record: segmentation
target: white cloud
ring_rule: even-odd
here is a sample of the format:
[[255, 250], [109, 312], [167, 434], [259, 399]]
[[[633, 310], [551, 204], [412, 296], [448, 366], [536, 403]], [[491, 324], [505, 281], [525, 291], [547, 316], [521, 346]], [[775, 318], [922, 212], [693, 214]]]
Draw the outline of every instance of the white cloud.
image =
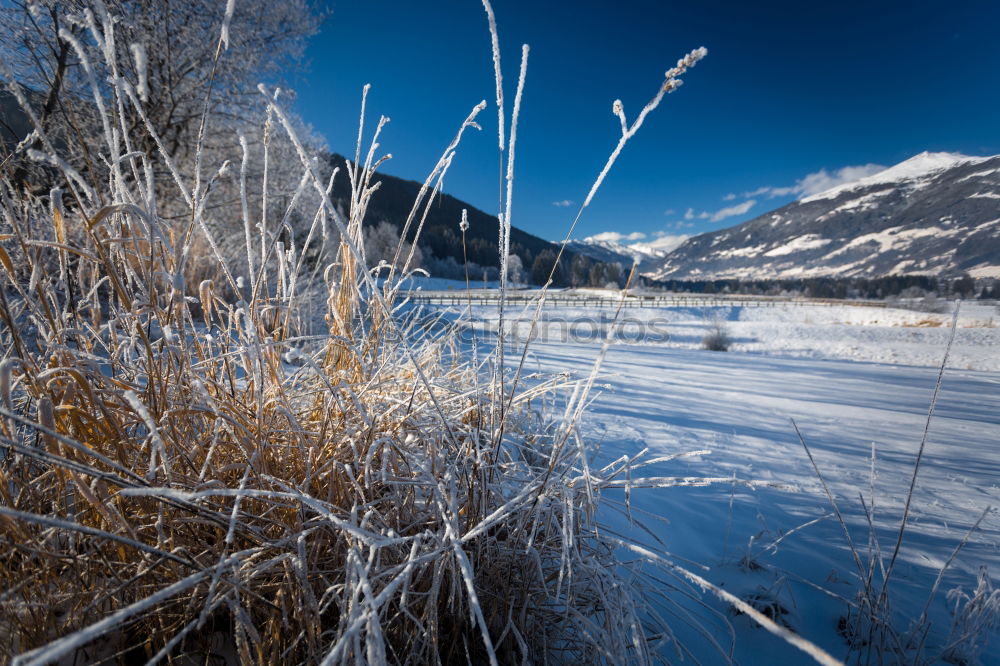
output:
[[668, 216], [676, 214], [676, 211], [673, 209], [666, 209], [663, 214]]
[[677, 247], [690, 237], [689, 235], [678, 235], [672, 234], [662, 231], [658, 231], [653, 234], [655, 238], [649, 242], [643, 243], [636, 243], [632, 245], [632, 248], [648, 252], [669, 252]]
[[795, 184], [802, 196], [808, 196], [822, 192], [837, 186], [853, 182], [872, 175], [886, 169], [886, 167], [875, 164], [868, 164], [864, 165], [844, 167], [830, 174], [824, 169], [807, 175]]
[[727, 218], [745, 214], [756, 204], [756, 199], [750, 199], [739, 204], [721, 209], [710, 215], [708, 218], [711, 222], [719, 222]]
[[556, 201], [552, 202], [552, 205], [558, 207], [567, 207], [572, 206], [575, 202], [567, 199], [567, 200]]
[[725, 201], [731, 201], [736, 199], [737, 195], [734, 193], [727, 193], [722, 199]]
[[624, 242], [632, 242], [642, 240], [646, 238], [646, 234], [641, 232], [634, 232], [627, 234], [611, 231], [599, 233], [584, 239], [586, 241], [609, 242], [619, 243]]
[[817, 194], [838, 186], [857, 181], [885, 170], [886, 166], [870, 163], [869, 164], [843, 167], [832, 172], [822, 169], [817, 172], [811, 173], [796, 181], [794, 185], [781, 187], [765, 186], [749, 192], [744, 192], [741, 196], [747, 199], [765, 195], [772, 198], [794, 195], [798, 198], [802, 198]]
[[741, 196], [746, 199], [752, 198], [760, 196], [767, 194], [772, 197], [781, 195], [771, 194], [776, 188], [765, 186], [750, 192], [744, 192]]
[[[711, 222], [719, 222], [730, 217], [742, 215], [748, 212], [757, 202], [754, 198], [735, 205], [729, 206], [713, 212], [707, 211], [695, 212], [692, 208], [688, 208], [684, 216], [684, 220], [707, 220]], [[686, 224], [678, 221], [674, 225], [675, 228], [691, 227], [692, 223]]]
[[[794, 194], [798, 194], [802, 191], [802, 187], [798, 183], [794, 186], [780, 187], [764, 187], [754, 191], [761, 194], [768, 194], [769, 198], [772, 198], [786, 196]], [[807, 178], [812, 175], [814, 174], [808, 174]]]

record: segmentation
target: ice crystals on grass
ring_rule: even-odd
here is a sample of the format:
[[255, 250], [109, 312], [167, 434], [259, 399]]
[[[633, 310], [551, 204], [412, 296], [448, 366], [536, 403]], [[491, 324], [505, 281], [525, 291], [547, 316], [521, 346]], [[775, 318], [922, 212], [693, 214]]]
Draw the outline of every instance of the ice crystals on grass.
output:
[[228, 0], [226, 6], [225, 13], [221, 29], [220, 41], [224, 48], [228, 51], [230, 35], [229, 31], [235, 8], [235, 0]]
[[464, 233], [469, 229], [469, 225], [468, 218], [467, 209], [462, 209], [462, 217], [461, 221], [459, 225], [460, 230]]
[[674, 68], [672, 68], [665, 73], [665, 82], [663, 88], [664, 91], [669, 93], [681, 86], [683, 82], [678, 78], [707, 55], [708, 51], [704, 46], [693, 50], [679, 60]]
[[300, 348], [296, 347], [290, 347], [288, 351], [283, 356], [284, 362], [291, 365], [301, 364], [306, 359]]
[[492, 50], [496, 88], [496, 101], [498, 109], [498, 129], [499, 149], [502, 153], [505, 147], [504, 114], [503, 88], [500, 61], [500, 51], [498, 35], [495, 17], [492, 7], [489, 0], [483, 0], [484, 8], [487, 14], [491, 39]]
[[144, 102], [148, 102], [147, 54], [144, 45], [140, 42], [129, 44], [135, 63], [137, 75], [137, 92], [140, 99]]
[[[50, 212], [53, 216], [59, 215], [64, 216], [63, 195], [63, 190], [58, 187], [50, 189]], [[65, 242], [64, 238], [58, 238], [59, 242]]]
[[40, 134], [38, 133], [37, 129], [33, 129], [21, 142], [20, 141], [12, 152], [17, 153], [24, 151], [27, 147], [32, 145], [37, 141], [41, 140]]
[[134, 391], [128, 390], [122, 394], [125, 400], [135, 412], [144, 424], [148, 432], [148, 437], [151, 443], [148, 469], [145, 480], [150, 481], [156, 478], [156, 470], [161, 467], [168, 477], [171, 473], [169, 461], [165, 443], [160, 434], [156, 422], [146, 406]]
[[628, 131], [627, 123], [622, 102], [620, 99], [616, 99], [613, 104], [613, 114], [620, 119], [621, 126], [623, 135], [625, 135]]

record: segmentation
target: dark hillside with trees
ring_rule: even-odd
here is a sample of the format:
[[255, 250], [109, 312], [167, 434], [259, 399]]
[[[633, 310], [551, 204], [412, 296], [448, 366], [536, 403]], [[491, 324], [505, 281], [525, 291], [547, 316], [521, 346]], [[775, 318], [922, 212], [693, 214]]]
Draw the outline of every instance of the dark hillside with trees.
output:
[[[499, 265], [499, 222], [496, 216], [480, 210], [450, 195], [442, 193], [436, 196], [431, 206], [418, 243], [424, 252], [425, 266], [432, 275], [459, 279], [464, 278], [464, 259], [460, 224], [463, 209], [467, 210], [469, 226], [466, 235], [467, 261], [478, 266], [470, 271], [470, 278], [482, 280], [484, 268], [489, 278], [495, 276]], [[373, 182], [380, 182], [379, 190], [372, 196], [364, 223], [372, 227], [386, 220], [401, 231], [422, 184], [382, 173], [373, 176]], [[526, 278], [537, 285], [541, 278], [548, 275], [559, 249], [558, 245], [514, 227], [511, 231], [510, 251], [521, 259]], [[350, 198], [350, 182], [346, 175], [346, 159], [338, 153], [329, 156], [330, 166], [342, 169], [334, 184], [333, 199], [343, 209], [348, 209]], [[567, 249], [554, 276], [554, 286], [570, 286], [570, 267], [578, 255]], [[608, 280], [617, 280], [621, 272], [617, 266], [605, 269], [599, 262], [589, 262], [587, 266], [596, 265], [601, 267], [595, 274], [602, 287]], [[414, 222], [406, 240], [412, 241], [420, 217]]]

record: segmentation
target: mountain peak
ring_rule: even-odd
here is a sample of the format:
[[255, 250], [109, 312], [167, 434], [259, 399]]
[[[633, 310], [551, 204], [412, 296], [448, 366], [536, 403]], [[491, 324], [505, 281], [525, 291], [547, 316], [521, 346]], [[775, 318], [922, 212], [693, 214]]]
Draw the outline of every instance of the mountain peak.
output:
[[981, 162], [992, 158], [969, 156], [958, 153], [924, 151], [882, 171], [855, 181], [839, 185], [825, 191], [800, 199], [804, 203], [833, 198], [844, 192], [863, 187], [880, 184], [887, 184], [920, 179], [965, 163]]
[[869, 178], [879, 179], [873, 182], [882, 182], [909, 179], [952, 168], [962, 163], [983, 161], [990, 158], [963, 155], [959, 153], [943, 152], [934, 152], [924, 151], [882, 172], [875, 174]]

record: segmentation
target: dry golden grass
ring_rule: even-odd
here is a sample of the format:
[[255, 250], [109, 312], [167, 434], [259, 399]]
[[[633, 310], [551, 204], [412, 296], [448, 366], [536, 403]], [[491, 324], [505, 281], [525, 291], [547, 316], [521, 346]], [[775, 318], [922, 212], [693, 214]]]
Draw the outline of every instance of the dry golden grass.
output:
[[557, 447], [521, 407], [539, 388], [513, 401], [502, 442], [493, 435], [500, 416], [472, 366], [442, 362], [442, 353], [456, 357], [447, 334], [413, 343], [416, 333], [370, 304], [372, 294], [358, 276], [346, 243], [328, 284], [330, 335], [306, 341], [288, 334], [293, 304], [280, 287], [260, 286], [273, 297], [233, 303], [218, 296], [205, 281], [194, 298], [165, 278], [178, 272], [168, 238], [149, 237], [141, 209], [120, 205], [69, 217], [85, 239], [71, 248], [41, 245], [21, 232], [30, 222], [12, 217], [12, 238], [31, 284], [23, 285], [4, 251], [8, 297], [0, 305], [9, 352], [1, 371], [3, 456], [0, 465], [0, 610], [3, 658], [122, 657], [237, 655], [241, 663], [307, 663], [327, 659], [424, 663], [567, 654], [582, 658], [603, 648], [579, 637], [582, 618], [564, 612], [583, 603], [598, 617], [606, 600], [593, 573], [574, 579], [571, 559], [597, 572], [608, 564], [608, 550], [588, 546], [584, 489], [564, 482], [574, 467], [575, 447]]
[[[141, 103], [125, 82], [117, 81], [104, 124], [124, 133], [106, 136], [105, 182], [86, 185], [69, 173], [57, 174], [65, 190], [40, 201], [2, 181], [0, 346], [0, 659], [16, 663], [169, 661], [262, 663], [595, 661], [649, 656], [636, 611], [613, 567], [611, 548], [594, 535], [594, 500], [572, 425], [555, 427], [531, 412], [529, 402], [553, 387], [543, 383], [505, 394], [502, 368], [489, 374], [462, 357], [447, 329], [429, 334], [398, 308], [396, 284], [374, 282], [361, 252], [363, 216], [373, 192], [371, 159], [350, 166], [351, 208], [341, 217], [273, 95], [263, 140], [273, 137], [272, 114], [277, 115], [301, 158], [300, 187], [279, 220], [293, 213], [314, 221], [302, 246], [280, 224], [252, 238], [250, 212], [207, 205], [224, 168], [205, 187], [197, 175], [188, 183], [168, 157], [127, 150], [131, 131], [121, 109]], [[244, 257], [212, 236], [219, 223], [205, 211], [237, 221], [246, 231]], [[156, 198], [175, 183], [191, 214], [169, 221], [155, 216]], [[304, 262], [316, 243], [327, 244], [326, 224], [335, 225], [335, 260], [325, 267]], [[171, 172], [165, 187], [145, 188], [142, 177], [155, 169]], [[115, 27], [108, 18], [89, 27], [95, 40], [109, 38]], [[301, 210], [312, 187], [316, 209]], [[260, 199], [268, 210], [267, 178]], [[200, 145], [194, 172], [202, 171]], [[41, 131], [44, 150], [55, 150]]]
[[944, 326], [946, 322], [939, 320], [928, 319], [924, 319], [917, 322], [909, 323], [904, 323], [900, 326], [907, 327], [935, 327], [935, 328]]
[[[0, 345], [0, 657], [18, 663], [218, 660], [245, 663], [393, 663], [647, 660], [649, 650], [637, 608], [593, 522], [597, 496], [572, 420], [556, 425], [528, 408], [555, 385], [541, 382], [505, 393], [503, 364], [484, 356], [493, 373], [468, 360], [447, 329], [426, 331], [400, 307], [396, 283], [375, 283], [359, 244], [373, 170], [368, 163], [351, 166], [352, 206], [343, 219], [325, 196], [306, 218], [338, 226], [336, 261], [325, 267], [305, 266], [306, 247], [283, 247], [280, 228], [246, 237], [246, 264], [221, 251], [205, 212], [212, 187], [180, 192], [191, 207], [189, 220], [158, 219], [149, 192], [112, 166], [100, 196], [66, 180], [66, 206], [57, 190], [44, 202], [0, 182], [4, 230], [0, 240]], [[108, 137], [109, 164], [127, 164], [134, 174], [150, 172], [152, 156], [129, 153]], [[302, 158], [302, 184], [325, 191], [306, 154], [292, 135]], [[317, 303], [326, 302], [325, 315], [317, 331]], [[249, 230], [246, 208], [234, 216]], [[137, 103], [129, 88], [115, 91]]]

